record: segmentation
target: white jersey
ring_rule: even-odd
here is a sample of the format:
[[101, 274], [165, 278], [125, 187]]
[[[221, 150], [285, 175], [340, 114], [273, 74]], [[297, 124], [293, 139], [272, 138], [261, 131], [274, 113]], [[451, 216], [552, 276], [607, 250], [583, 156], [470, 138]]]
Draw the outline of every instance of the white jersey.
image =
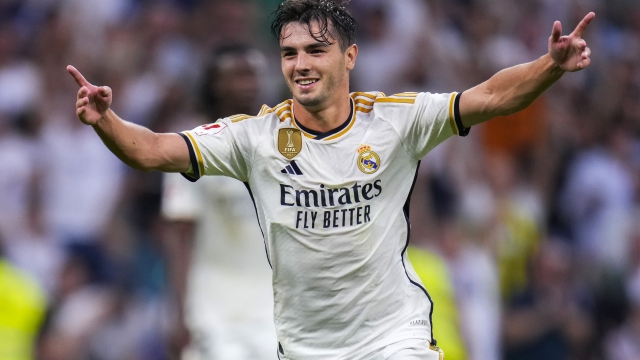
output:
[[203, 175], [226, 175], [247, 183], [254, 201], [264, 238], [267, 258], [273, 273], [274, 312], [280, 359], [363, 359], [398, 341], [410, 339], [432, 340], [431, 319], [432, 304], [428, 294], [405, 256], [409, 236], [408, 201], [420, 161], [428, 151], [449, 137], [464, 131], [457, 113], [458, 94], [403, 93], [388, 97], [381, 93], [352, 93], [352, 115], [343, 125], [328, 133], [319, 134], [305, 128], [295, 120], [292, 101], [288, 100], [273, 108], [264, 107], [258, 116], [238, 115], [182, 133], [188, 145], [193, 166], [186, 176], [196, 180]]
[[[226, 177], [207, 177], [195, 184], [188, 183], [178, 174], [165, 174], [162, 208], [163, 215], [168, 219], [194, 221], [196, 226], [193, 260], [190, 267], [185, 309], [187, 322], [194, 336], [191, 352], [197, 352], [202, 359], [240, 359], [265, 360], [278, 359], [273, 350], [277, 343], [273, 321], [273, 298], [270, 280], [271, 271], [266, 261], [261, 232], [257, 224], [255, 209], [248, 195], [246, 187], [239, 181]], [[192, 358], [185, 354], [184, 360]]]

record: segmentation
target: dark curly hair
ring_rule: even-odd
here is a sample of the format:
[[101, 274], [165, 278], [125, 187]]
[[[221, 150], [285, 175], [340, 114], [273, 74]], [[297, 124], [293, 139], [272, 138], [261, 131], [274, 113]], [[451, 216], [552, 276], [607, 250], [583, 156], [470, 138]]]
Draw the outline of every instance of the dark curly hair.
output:
[[[286, 0], [279, 5], [272, 15], [274, 20], [271, 26], [271, 32], [279, 41], [282, 37], [282, 29], [288, 24], [294, 22], [299, 22], [308, 26], [310, 35], [316, 40], [329, 45], [333, 44], [333, 39], [337, 39], [341, 50], [344, 52], [351, 45], [355, 43], [357, 23], [345, 7], [348, 1], [326, 0]], [[311, 32], [311, 22], [317, 22], [319, 26], [319, 32]]]

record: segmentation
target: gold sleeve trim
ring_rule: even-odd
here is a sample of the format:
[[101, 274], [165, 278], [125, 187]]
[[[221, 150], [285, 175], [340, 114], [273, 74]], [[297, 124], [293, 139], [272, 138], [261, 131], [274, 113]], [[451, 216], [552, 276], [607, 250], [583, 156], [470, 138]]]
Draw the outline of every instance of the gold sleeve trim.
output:
[[364, 92], [355, 92], [350, 96], [355, 100], [356, 97], [364, 97], [368, 98], [372, 100], [375, 100], [377, 96], [370, 93]]
[[240, 115], [232, 118], [230, 118], [233, 123], [239, 122], [250, 118], [255, 118], [255, 116], [245, 115]]
[[204, 167], [203, 158], [201, 152], [197, 143], [191, 134], [187, 132], [185, 132], [185, 133], [190, 140], [193, 146], [197, 156], [199, 172], [200, 172], [200, 177], [204, 176]]
[[449, 119], [454, 135], [458, 135], [458, 130], [455, 121], [454, 116], [454, 106], [455, 98], [458, 94], [455, 92], [451, 94], [449, 104]]
[[382, 98], [376, 99], [376, 103], [400, 103], [415, 104], [416, 99], [414, 98], [401, 98], [385, 97], [387, 98]]

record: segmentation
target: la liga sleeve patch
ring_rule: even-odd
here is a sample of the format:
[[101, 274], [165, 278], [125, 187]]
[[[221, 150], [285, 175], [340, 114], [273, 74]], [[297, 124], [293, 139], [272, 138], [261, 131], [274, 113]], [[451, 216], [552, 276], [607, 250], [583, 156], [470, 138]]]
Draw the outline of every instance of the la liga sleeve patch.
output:
[[200, 136], [211, 135], [215, 135], [220, 133], [226, 129], [228, 127], [226, 123], [220, 122], [216, 123], [204, 125], [203, 125], [197, 128], [193, 131], [196, 135]]

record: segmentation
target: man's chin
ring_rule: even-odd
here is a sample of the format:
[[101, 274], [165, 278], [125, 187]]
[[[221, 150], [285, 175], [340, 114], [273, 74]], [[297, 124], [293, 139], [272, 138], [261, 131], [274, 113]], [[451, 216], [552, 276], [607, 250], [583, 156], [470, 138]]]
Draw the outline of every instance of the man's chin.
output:
[[314, 107], [319, 105], [322, 104], [322, 103], [324, 99], [320, 96], [316, 96], [314, 97], [310, 96], [306, 96], [302, 95], [304, 96], [295, 96], [296, 101], [300, 104], [306, 107]]

